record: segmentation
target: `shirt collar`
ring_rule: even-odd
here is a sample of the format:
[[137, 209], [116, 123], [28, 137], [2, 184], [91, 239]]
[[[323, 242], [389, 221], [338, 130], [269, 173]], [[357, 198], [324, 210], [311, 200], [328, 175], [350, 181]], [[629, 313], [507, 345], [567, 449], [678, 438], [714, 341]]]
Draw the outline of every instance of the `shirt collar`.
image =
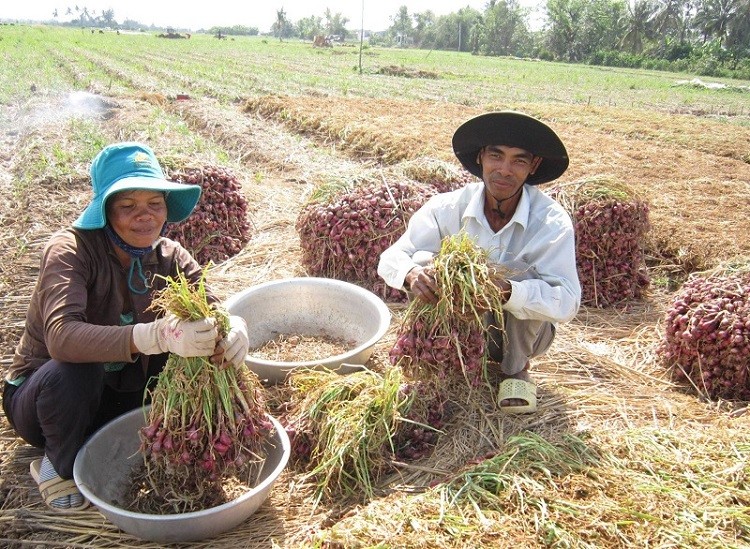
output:
[[[484, 213], [485, 188], [483, 184], [476, 193], [472, 196], [463, 215], [463, 218], [474, 218], [479, 222], [488, 226], [489, 224]], [[523, 229], [527, 229], [530, 210], [530, 199], [528, 186], [524, 185], [518, 205], [512, 217], [506, 226], [516, 223], [522, 226]]]

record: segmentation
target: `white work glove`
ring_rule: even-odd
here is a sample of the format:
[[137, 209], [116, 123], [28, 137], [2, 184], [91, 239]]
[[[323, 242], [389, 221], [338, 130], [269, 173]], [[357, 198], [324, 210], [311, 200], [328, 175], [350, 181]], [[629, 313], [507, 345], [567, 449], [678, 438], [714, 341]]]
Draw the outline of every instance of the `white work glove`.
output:
[[226, 336], [220, 341], [219, 346], [224, 352], [224, 360], [231, 363], [236, 367], [243, 365], [249, 348], [249, 339], [245, 320], [241, 317], [233, 315], [229, 317], [230, 329]]
[[140, 352], [147, 355], [158, 354], [168, 352], [184, 357], [207, 357], [212, 355], [215, 348], [218, 334], [214, 318], [207, 318], [195, 321], [181, 320], [173, 314], [150, 323], [141, 323], [133, 326], [133, 343]]

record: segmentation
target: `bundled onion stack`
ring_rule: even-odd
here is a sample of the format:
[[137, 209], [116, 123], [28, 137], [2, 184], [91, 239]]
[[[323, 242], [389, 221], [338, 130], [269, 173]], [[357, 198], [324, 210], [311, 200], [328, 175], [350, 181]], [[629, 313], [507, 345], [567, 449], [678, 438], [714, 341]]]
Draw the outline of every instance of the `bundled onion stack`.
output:
[[628, 300], [641, 298], [644, 289], [649, 283], [645, 268], [643, 240], [650, 227], [648, 216], [649, 206], [627, 185], [606, 177], [598, 177], [555, 186], [548, 193], [559, 201], [572, 217], [575, 229], [577, 266], [582, 289], [582, 303], [589, 306], [608, 307]]
[[750, 259], [745, 258], [726, 263], [709, 272], [693, 274], [679, 291], [666, 315], [664, 337], [657, 351], [677, 381], [687, 381], [700, 393], [712, 399], [719, 398], [750, 400]]
[[[141, 449], [145, 465], [144, 485], [135, 500], [136, 509], [145, 512], [191, 512], [221, 503], [223, 481], [229, 476], [254, 471], [252, 465], [262, 463], [261, 446], [273, 428], [259, 378], [246, 367], [236, 368], [231, 363], [215, 364], [206, 357], [186, 358], [171, 354], [154, 387], [150, 392], [151, 404], [146, 426], [141, 429]], [[152, 307], [175, 315], [182, 319], [191, 320], [215, 317], [221, 336], [226, 335], [229, 327], [229, 316], [225, 311], [208, 302], [204, 279], [197, 285], [191, 285], [181, 273], [176, 279], [167, 277], [167, 285], [155, 298]]]
[[398, 332], [396, 341], [389, 354], [391, 363], [399, 365], [413, 377], [428, 376], [446, 376], [452, 373], [461, 373], [471, 385], [477, 385], [483, 380], [487, 358], [485, 315], [486, 311], [494, 311], [498, 328], [502, 330], [502, 294], [494, 279], [503, 274], [488, 265], [486, 250], [481, 249], [468, 234], [461, 232], [443, 239], [440, 250], [433, 260], [434, 275], [439, 291], [439, 300], [436, 305], [415, 298], [410, 304]]
[[309, 275], [333, 278], [357, 284], [375, 293], [385, 300], [397, 302], [406, 299], [401, 291], [388, 287], [376, 273], [380, 254], [400, 237], [414, 212], [436, 193], [454, 190], [464, 186], [471, 178], [470, 174], [442, 161], [428, 158], [417, 158], [385, 172], [366, 176], [352, 184], [331, 181], [322, 185], [303, 208], [296, 224], [302, 250], [302, 263]]
[[335, 188], [323, 187], [304, 207], [296, 223], [302, 250], [302, 263], [309, 275], [333, 278], [357, 284], [375, 293], [384, 299], [394, 301], [403, 300], [403, 295], [400, 291], [387, 287], [376, 273], [380, 254], [394, 242], [404, 232], [408, 218], [430, 197], [430, 192], [425, 188], [405, 179], [379, 182], [365, 180], [352, 189], [337, 193]]
[[242, 191], [241, 185], [234, 174], [226, 168], [209, 165], [195, 168], [183, 168], [170, 173], [169, 177], [178, 182], [201, 185], [202, 191], [201, 197], [192, 214], [182, 223], [169, 225], [166, 236], [179, 242], [190, 251], [194, 258], [202, 265], [206, 265], [210, 262], [218, 263], [238, 254], [251, 237], [251, 227], [249, 222], [247, 201]]

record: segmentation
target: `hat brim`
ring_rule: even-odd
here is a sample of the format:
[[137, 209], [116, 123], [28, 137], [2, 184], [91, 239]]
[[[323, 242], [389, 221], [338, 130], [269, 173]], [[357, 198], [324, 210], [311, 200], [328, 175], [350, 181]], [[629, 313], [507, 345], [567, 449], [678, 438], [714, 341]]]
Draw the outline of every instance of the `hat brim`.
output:
[[109, 197], [119, 192], [134, 190], [147, 190], [167, 193], [165, 198], [167, 207], [167, 222], [174, 223], [184, 220], [189, 216], [197, 204], [201, 194], [201, 187], [197, 185], [189, 185], [152, 177], [143, 177], [137, 176], [123, 178], [109, 186], [105, 192], [95, 197], [74, 223], [73, 227], [81, 229], [96, 229], [103, 228], [106, 224], [106, 203]]
[[561, 176], [568, 168], [569, 160], [565, 146], [555, 132], [544, 123], [528, 115], [513, 111], [501, 111], [479, 115], [462, 124], [455, 132], [452, 141], [454, 153], [463, 166], [476, 177], [482, 178], [482, 167], [477, 161], [480, 150], [487, 145], [502, 145], [524, 149], [543, 159], [535, 172], [529, 175], [525, 183], [535, 185], [555, 180]]

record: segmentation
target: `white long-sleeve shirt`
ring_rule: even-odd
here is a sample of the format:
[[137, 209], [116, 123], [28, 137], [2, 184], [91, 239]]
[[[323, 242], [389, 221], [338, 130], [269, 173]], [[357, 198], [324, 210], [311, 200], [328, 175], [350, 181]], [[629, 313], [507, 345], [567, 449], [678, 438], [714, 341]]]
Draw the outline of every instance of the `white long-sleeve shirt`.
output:
[[560, 204], [533, 186], [525, 185], [519, 203], [511, 220], [497, 232], [492, 230], [484, 213], [484, 183], [472, 183], [458, 190], [433, 196], [411, 217], [404, 234], [390, 247], [381, 254], [377, 273], [391, 288], [404, 289], [405, 276], [414, 267], [427, 264], [439, 251], [443, 237], [456, 234], [462, 229], [475, 238], [478, 245], [488, 251], [490, 263], [509, 265], [525, 264], [536, 270], [539, 278], [516, 281], [511, 279], [511, 296], [502, 309], [520, 319], [541, 320], [557, 323], [569, 321], [577, 314], [581, 299], [581, 290], [576, 267], [574, 230], [570, 217]]

